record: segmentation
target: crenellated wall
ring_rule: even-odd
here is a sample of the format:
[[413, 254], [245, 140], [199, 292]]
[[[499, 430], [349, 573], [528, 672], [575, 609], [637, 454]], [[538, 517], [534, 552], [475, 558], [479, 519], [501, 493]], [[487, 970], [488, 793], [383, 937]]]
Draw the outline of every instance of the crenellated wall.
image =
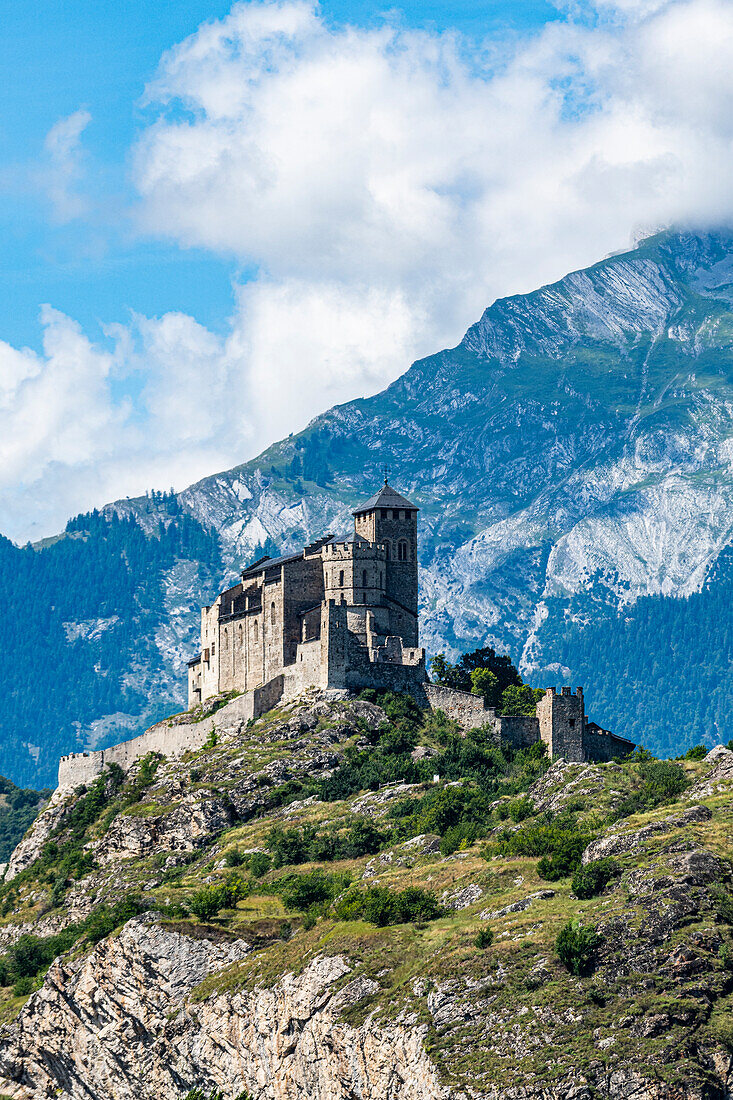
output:
[[206, 743], [213, 729], [241, 719], [248, 720], [261, 714], [275, 705], [282, 693], [282, 681], [278, 684], [268, 683], [256, 691], [237, 697], [200, 722], [166, 720], [151, 727], [140, 736], [106, 749], [72, 754], [62, 757], [59, 763], [58, 788], [69, 789], [88, 784], [101, 774], [106, 766], [113, 763], [127, 771], [135, 761], [151, 752], [156, 752], [170, 758], [178, 758], [187, 751], [196, 751]]

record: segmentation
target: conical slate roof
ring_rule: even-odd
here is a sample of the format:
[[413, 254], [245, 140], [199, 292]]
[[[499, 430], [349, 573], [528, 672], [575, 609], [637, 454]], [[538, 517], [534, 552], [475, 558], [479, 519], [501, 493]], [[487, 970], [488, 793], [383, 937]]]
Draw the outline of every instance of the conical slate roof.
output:
[[356, 510], [352, 514], [357, 515], [372, 511], [376, 508], [409, 509], [416, 511], [420, 509], [395, 490], [385, 481], [384, 486]]

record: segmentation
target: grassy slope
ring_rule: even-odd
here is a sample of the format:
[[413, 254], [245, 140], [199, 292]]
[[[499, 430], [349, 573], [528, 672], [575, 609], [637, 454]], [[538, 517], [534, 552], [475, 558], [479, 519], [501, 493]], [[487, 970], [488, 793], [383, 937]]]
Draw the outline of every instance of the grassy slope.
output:
[[[450, 854], [419, 855], [393, 835], [380, 854], [320, 864], [327, 873], [347, 873], [358, 883], [369, 866], [376, 872], [368, 881], [397, 890], [416, 885], [448, 898], [470, 884], [482, 889], [478, 902], [435, 920], [380, 928], [361, 920], [339, 921], [326, 904], [311, 927], [303, 912], [286, 910], [276, 882], [288, 873], [307, 874], [319, 864], [272, 869], [257, 880], [225, 865], [227, 852], [266, 848], [272, 826], [340, 828], [365, 815], [385, 831], [397, 821], [388, 811], [401, 798], [420, 799], [434, 784], [413, 782], [393, 796], [395, 785], [327, 802], [312, 798], [314, 753], [340, 754], [365, 737], [365, 723], [338, 703], [321, 713], [309, 731], [288, 722], [299, 709], [271, 713], [242, 734], [222, 733], [220, 743], [176, 763], [162, 762], [146, 787], [135, 775], [111, 795], [82, 833], [82, 843], [102, 844], [111, 830], [168, 821], [199, 795], [211, 804], [238, 805], [244, 819], [207, 836], [188, 864], [165, 868], [169, 853], [154, 846], [142, 856], [108, 864], [72, 881], [59, 908], [49, 911], [49, 895], [59, 867], [35, 865], [5, 890], [1, 933], [9, 940], [18, 921], [33, 922], [45, 935], [70, 921], [68, 908], [93, 893], [111, 903], [127, 893], [163, 909], [164, 918], [186, 933], [243, 937], [258, 947], [246, 960], [202, 983], [194, 998], [275, 982], [285, 972], [301, 971], [315, 955], [344, 953], [356, 968], [344, 982], [362, 974], [376, 982], [375, 993], [344, 1012], [350, 1023], [361, 1022], [369, 1011], [388, 1019], [407, 1007], [428, 1025], [428, 1046], [447, 1083], [480, 1085], [546, 1081], [633, 1063], [640, 1073], [674, 1082], [705, 1078], [704, 1050], [730, 1045], [731, 975], [720, 955], [721, 943], [731, 944], [731, 928], [716, 914], [708, 887], [681, 882], [673, 867], [675, 852], [701, 848], [720, 858], [729, 875], [732, 793], [726, 789], [692, 801], [711, 807], [710, 821], [662, 830], [619, 860], [622, 876], [599, 897], [581, 901], [573, 896], [569, 877], [549, 884], [538, 876], [537, 858], [498, 855], [496, 842], [512, 823], [486, 814], [483, 837]], [[572, 814], [577, 829], [597, 835], [611, 828], [622, 800], [642, 785], [640, 763], [555, 769], [542, 780], [544, 804]], [[558, 960], [554, 944], [559, 930], [573, 917], [602, 928], [597, 973], [575, 978]], [[246, 897], [204, 923], [183, 911], [201, 885], [224, 881], [235, 873], [247, 882]], [[493, 913], [548, 887], [555, 895], [534, 900], [527, 909], [489, 919], [495, 942], [486, 950], [475, 945], [485, 909]], [[627, 819], [628, 832], [690, 807], [684, 797]], [[496, 780], [503, 802], [511, 802], [532, 777], [513, 768]], [[4, 989], [3, 1019], [11, 1018], [24, 1001], [10, 985]], [[689, 973], [668, 963], [680, 945], [699, 962]], [[691, 784], [710, 769], [705, 761], [681, 764]], [[419, 731], [421, 742], [439, 749], [430, 724]], [[646, 1022], [660, 1018], [668, 1022], [659, 1032]], [[286, 809], [272, 803], [297, 797]], [[464, 781], [466, 798], [476, 785]], [[75, 950], [86, 950], [82, 933]]]

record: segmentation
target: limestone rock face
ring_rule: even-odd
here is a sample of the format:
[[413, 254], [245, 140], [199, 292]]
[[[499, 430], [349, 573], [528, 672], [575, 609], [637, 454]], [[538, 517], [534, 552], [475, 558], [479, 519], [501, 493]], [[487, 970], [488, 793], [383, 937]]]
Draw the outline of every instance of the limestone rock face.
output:
[[49, 802], [35, 821], [27, 836], [23, 838], [13, 851], [6, 870], [5, 881], [10, 881], [38, 858], [44, 845], [53, 831], [64, 816], [66, 799], [64, 792], [55, 791]]
[[[679, 814], [673, 814], [639, 829], [620, 832], [611, 832], [588, 845], [583, 854], [582, 859], [583, 864], [605, 857], [625, 855], [635, 852], [650, 838], [657, 834], [671, 831], [676, 828], [710, 820], [712, 816], [710, 809], [703, 805], [697, 805]], [[623, 826], [623, 821], [618, 824]]]
[[339, 1010], [371, 994], [373, 983], [353, 982], [340, 989], [337, 984], [350, 973], [349, 961], [340, 956], [315, 958], [299, 977], [286, 975], [270, 989], [214, 995], [200, 1003], [191, 1003], [190, 994], [202, 980], [245, 957], [249, 948], [241, 941], [219, 945], [165, 929], [150, 918], [131, 920], [119, 936], [108, 939], [82, 962], [59, 961], [50, 969], [42, 989], [29, 1000], [15, 1026], [0, 1037], [0, 1089], [15, 1100], [46, 1100], [59, 1094], [72, 1100], [178, 1100], [194, 1084], [222, 1090], [228, 1098], [247, 1090], [263, 1100], [350, 1100], [354, 1097], [379, 1097], [388, 1100], [447, 1100], [452, 1094], [440, 1084], [423, 1046], [424, 1028], [395, 1024], [383, 1028], [366, 1021], [360, 1028], [346, 1025]]
[[164, 814], [139, 816], [119, 815], [114, 821], [101, 842], [95, 849], [95, 859], [103, 866], [113, 861], [133, 857], [141, 857], [157, 851], [193, 851], [213, 835], [231, 825], [235, 817], [229, 800], [211, 797], [198, 792], [185, 799], [174, 809]]

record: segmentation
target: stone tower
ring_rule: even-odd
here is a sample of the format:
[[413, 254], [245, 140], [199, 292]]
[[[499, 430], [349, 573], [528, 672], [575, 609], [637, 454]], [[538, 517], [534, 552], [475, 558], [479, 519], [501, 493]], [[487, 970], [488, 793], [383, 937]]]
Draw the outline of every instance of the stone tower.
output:
[[544, 696], [538, 701], [536, 711], [539, 722], [540, 739], [547, 745], [548, 753], [551, 758], [564, 757], [567, 761], [580, 762], [586, 761], [585, 742], [585, 723], [583, 688], [578, 686], [574, 695], [569, 686], [563, 686], [559, 695], [554, 688], [547, 690]]
[[386, 563], [385, 598], [392, 606], [399, 621], [399, 632], [406, 646], [418, 646], [418, 619], [417, 507], [391, 487], [385, 478], [385, 485], [354, 513], [356, 534], [372, 543], [384, 548]]

